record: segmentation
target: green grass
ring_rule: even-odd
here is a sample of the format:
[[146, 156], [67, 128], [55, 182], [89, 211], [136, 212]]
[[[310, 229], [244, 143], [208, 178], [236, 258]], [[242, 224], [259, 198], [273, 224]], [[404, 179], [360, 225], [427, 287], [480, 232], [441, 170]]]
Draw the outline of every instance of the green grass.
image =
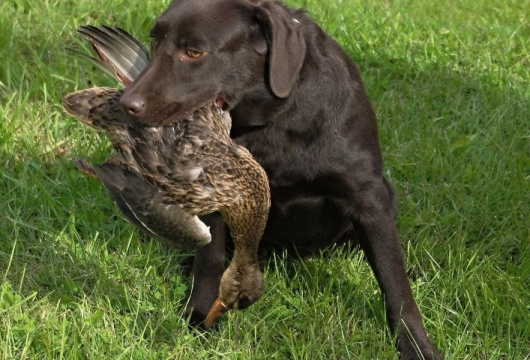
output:
[[[68, 160], [75, 155], [101, 162], [110, 152], [108, 141], [64, 115], [60, 105], [62, 95], [90, 84], [113, 85], [101, 72], [74, 58], [63, 49], [74, 44], [73, 31], [79, 24], [117, 24], [145, 40], [155, 15], [167, 5], [167, 0], [153, 2], [105, 1], [50, 1], [8, 0], [0, 3], [0, 344], [0, 359], [196, 359], [209, 358], [249, 359], [390, 359], [396, 356], [386, 324], [378, 287], [362, 255], [333, 249], [306, 261], [296, 261], [279, 254], [264, 262], [266, 292], [262, 299], [248, 310], [231, 313], [222, 320], [220, 330], [206, 334], [188, 330], [182, 315], [191, 282], [181, 274], [187, 254], [167, 250], [156, 242], [139, 242], [139, 233], [124, 221], [100, 185], [74, 170]], [[380, 121], [380, 132], [387, 174], [399, 193], [400, 207], [399, 229], [408, 264], [417, 276], [412, 286], [431, 338], [449, 359], [530, 359], [530, 351], [530, 99], [530, 0], [473, 0], [449, 3], [414, 0], [378, 1], [345, 1], [291, 0], [291, 4], [304, 7], [340, 43], [359, 66]]]

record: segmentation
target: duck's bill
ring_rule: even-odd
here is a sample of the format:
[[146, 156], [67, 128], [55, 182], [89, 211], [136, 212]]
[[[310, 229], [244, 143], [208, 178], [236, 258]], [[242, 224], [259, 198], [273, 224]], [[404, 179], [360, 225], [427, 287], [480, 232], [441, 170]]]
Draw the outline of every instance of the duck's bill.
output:
[[210, 309], [204, 322], [204, 328], [207, 329], [211, 328], [214, 324], [223, 314], [229, 310], [229, 308], [224, 304], [220, 298], [217, 298], [214, 303]]

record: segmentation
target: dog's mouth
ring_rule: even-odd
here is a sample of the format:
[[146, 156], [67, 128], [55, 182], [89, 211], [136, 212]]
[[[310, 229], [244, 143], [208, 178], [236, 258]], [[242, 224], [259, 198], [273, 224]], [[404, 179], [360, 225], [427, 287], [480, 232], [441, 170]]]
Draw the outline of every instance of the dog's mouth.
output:
[[214, 103], [219, 109], [224, 110], [225, 110], [225, 101], [221, 98], [217, 98]]
[[[182, 111], [182, 110], [171, 109], [168, 111], [169, 115], [164, 119], [160, 120], [155, 123], [145, 124], [148, 126], [166, 126], [177, 122], [190, 116], [195, 112], [201, 108], [213, 105], [225, 112], [227, 108], [227, 104], [223, 98], [217, 98], [213, 100], [209, 100], [199, 104], [198, 106], [190, 107], [189, 110]], [[171, 108], [171, 105], [168, 107]]]

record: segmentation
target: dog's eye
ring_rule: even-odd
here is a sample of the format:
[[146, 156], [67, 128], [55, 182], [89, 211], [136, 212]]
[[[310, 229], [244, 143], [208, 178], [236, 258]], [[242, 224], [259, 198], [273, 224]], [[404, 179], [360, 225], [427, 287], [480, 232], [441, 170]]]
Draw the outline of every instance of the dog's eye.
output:
[[190, 49], [186, 49], [185, 53], [189, 58], [196, 59], [200, 57], [205, 53], [200, 51]]

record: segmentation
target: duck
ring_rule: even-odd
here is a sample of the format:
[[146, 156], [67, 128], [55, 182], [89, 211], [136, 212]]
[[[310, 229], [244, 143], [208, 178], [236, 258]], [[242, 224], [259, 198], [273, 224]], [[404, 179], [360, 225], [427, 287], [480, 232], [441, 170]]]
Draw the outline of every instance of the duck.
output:
[[[115, 152], [103, 164], [91, 164], [83, 159], [74, 159], [74, 165], [86, 175], [100, 180], [126, 219], [141, 230], [170, 246], [181, 248], [195, 248], [206, 245], [212, 240], [208, 228], [198, 216], [219, 212], [228, 227], [235, 246], [233, 256], [221, 279], [218, 296], [206, 317], [203, 328], [210, 329], [227, 310], [248, 307], [263, 294], [263, 276], [258, 264], [258, 247], [265, 228], [271, 203], [268, 176], [247, 149], [235, 143], [230, 137], [231, 119], [229, 113], [213, 103], [196, 110], [192, 115], [168, 125], [156, 127], [142, 125], [133, 121], [120, 105], [119, 101], [124, 92], [123, 88], [94, 87], [67, 94], [63, 99], [63, 106], [67, 113], [84, 124], [107, 135]], [[118, 80], [124, 88], [130, 85], [141, 72], [149, 60], [147, 51], [141, 43], [121, 28], [101, 26], [81, 26], [77, 32], [91, 44], [96, 57], [83, 55]]]

